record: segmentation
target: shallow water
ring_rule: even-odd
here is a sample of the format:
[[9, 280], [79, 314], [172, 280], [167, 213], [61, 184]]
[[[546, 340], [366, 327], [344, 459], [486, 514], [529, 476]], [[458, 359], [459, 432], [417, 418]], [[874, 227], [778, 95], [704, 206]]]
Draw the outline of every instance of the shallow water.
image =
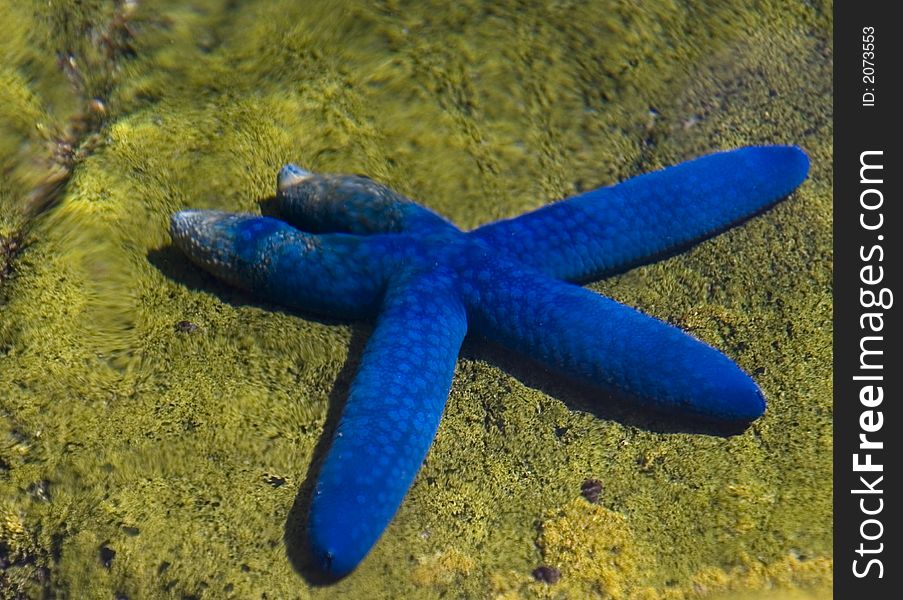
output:
[[[0, 508], [0, 597], [345, 597], [350, 598], [523, 597], [697, 598], [727, 595], [817, 597], [831, 586], [831, 4], [766, 2], [751, 11], [733, 3], [663, 2], [639, 12], [633, 2], [482, 3], [224, 2], [0, 2]], [[720, 149], [760, 143], [798, 144], [813, 160], [809, 181], [772, 211], [677, 256], [589, 286], [678, 326], [724, 351], [754, 377], [770, 402], [766, 415], [736, 436], [620, 407], [474, 339], [465, 345], [438, 438], [395, 520], [360, 568], [337, 585], [316, 586], [300, 542], [311, 470], [322, 456], [368, 332], [367, 326], [326, 321], [257, 302], [195, 270], [169, 245], [168, 214], [188, 207], [251, 211], [274, 192], [277, 169], [289, 160], [318, 171], [365, 173], [424, 203], [465, 228], [523, 212], [564, 196]], [[542, 564], [561, 571], [556, 584], [537, 582], [531, 573]], [[586, 479], [602, 482], [597, 505], [580, 496]]]

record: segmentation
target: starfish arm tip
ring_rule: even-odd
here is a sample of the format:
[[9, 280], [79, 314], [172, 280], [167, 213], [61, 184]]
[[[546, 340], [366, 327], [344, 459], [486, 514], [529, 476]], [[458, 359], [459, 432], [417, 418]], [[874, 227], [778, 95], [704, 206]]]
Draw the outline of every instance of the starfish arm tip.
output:
[[277, 177], [277, 188], [280, 192], [294, 186], [299, 184], [312, 175], [310, 172], [293, 163], [287, 163], [279, 170]]
[[699, 393], [699, 407], [704, 409], [701, 415], [715, 417], [719, 420], [727, 422], [750, 423], [764, 415], [767, 406], [764, 394], [750, 376], [724, 355], [718, 352], [724, 360], [711, 361], [712, 368], [704, 387]]
[[763, 173], [762, 180], [769, 180], [773, 190], [769, 196], [781, 198], [791, 193], [804, 182], [808, 175], [810, 167], [810, 160], [806, 152], [798, 146], [792, 145], [762, 146], [743, 149], [736, 152], [747, 152], [758, 165], [750, 168], [750, 173], [760, 169]]

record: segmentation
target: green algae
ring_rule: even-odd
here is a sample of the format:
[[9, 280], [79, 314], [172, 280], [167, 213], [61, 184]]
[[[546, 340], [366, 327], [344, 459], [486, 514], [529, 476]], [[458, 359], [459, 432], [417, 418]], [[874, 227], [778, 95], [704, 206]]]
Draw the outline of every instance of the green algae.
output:
[[[229, 4], [211, 1], [138, 3], [129, 51], [111, 57], [92, 41], [114, 16], [107, 3], [0, 3], [0, 22], [13, 24], [0, 45], [0, 234], [23, 233], [23, 244], [0, 288], [0, 556], [0, 596], [141, 597], [518, 597], [703, 598], [728, 593], [824, 593], [831, 572], [831, 3], [736, 5], [669, 1], [638, 13], [631, 2], [461, 3], [427, 7], [415, 2]], [[367, 329], [317, 320], [254, 302], [197, 272], [168, 248], [167, 215], [184, 206], [249, 211], [272, 192], [277, 168], [290, 160], [317, 170], [368, 173], [467, 227], [520, 213], [562, 196], [715, 150], [754, 143], [796, 143], [808, 151], [814, 167], [806, 185], [774, 210], [679, 256], [594, 284], [593, 288], [684, 328], [728, 353], [755, 376], [769, 400], [769, 412], [746, 431], [731, 438], [676, 429], [655, 416], [598, 412], [588, 393], [475, 342], [466, 345], [436, 442], [403, 507], [370, 556], [352, 576], [326, 589], [309, 583], [298, 543], [310, 472], [351, 375]], [[41, 184], [47, 145], [92, 96], [102, 96], [108, 112], [96, 129], [101, 142], [74, 165], [57, 206], [35, 217], [24, 211], [30, 191]], [[86, 68], [77, 87], [56, 66], [58, 52], [71, 52]], [[529, 573], [542, 563], [562, 570], [558, 584], [535, 583]], [[578, 497], [586, 477], [604, 482], [597, 506]], [[116, 552], [105, 567], [101, 546]]]

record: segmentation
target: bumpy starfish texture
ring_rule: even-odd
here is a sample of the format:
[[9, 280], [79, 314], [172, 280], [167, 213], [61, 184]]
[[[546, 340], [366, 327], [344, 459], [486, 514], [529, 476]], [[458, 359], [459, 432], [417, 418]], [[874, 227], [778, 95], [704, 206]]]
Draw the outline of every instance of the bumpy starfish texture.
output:
[[531, 357], [561, 373], [628, 396], [652, 407], [728, 421], [753, 421], [765, 411], [764, 397], [753, 380], [725, 355], [676, 328], [572, 283], [611, 275], [707, 238], [765, 209], [792, 192], [806, 178], [809, 162], [797, 147], [768, 146], [714, 154], [557, 202], [513, 219], [495, 222], [465, 233], [440, 216], [366, 177], [312, 174], [291, 164], [280, 170], [275, 208], [280, 219], [212, 211], [185, 210], [171, 217], [172, 240], [193, 262], [229, 283], [277, 303], [346, 319], [376, 318], [376, 326], [366, 346], [334, 438], [319, 475], [310, 509], [309, 542], [321, 569], [337, 577], [351, 572], [371, 549], [399, 507], [433, 441], [450, 388], [459, 349], [468, 330]]

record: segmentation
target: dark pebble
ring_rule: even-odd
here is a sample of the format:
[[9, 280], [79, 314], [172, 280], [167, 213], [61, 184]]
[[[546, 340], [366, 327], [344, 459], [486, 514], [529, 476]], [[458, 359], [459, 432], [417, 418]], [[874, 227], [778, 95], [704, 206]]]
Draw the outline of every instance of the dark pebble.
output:
[[597, 504], [602, 490], [602, 485], [600, 481], [595, 479], [586, 479], [581, 486], [581, 494], [589, 503]]
[[114, 550], [104, 545], [100, 547], [99, 556], [101, 563], [105, 568], [109, 569], [116, 554]]
[[286, 480], [283, 478], [275, 476], [269, 476], [265, 481], [274, 488], [278, 488], [285, 484]]
[[559, 580], [561, 575], [558, 569], [543, 564], [532, 571], [532, 575], [536, 581], [552, 584], [557, 583]]
[[186, 333], [190, 334], [198, 330], [198, 325], [187, 320], [183, 320], [176, 323], [175, 328], [176, 332], [181, 333]]

